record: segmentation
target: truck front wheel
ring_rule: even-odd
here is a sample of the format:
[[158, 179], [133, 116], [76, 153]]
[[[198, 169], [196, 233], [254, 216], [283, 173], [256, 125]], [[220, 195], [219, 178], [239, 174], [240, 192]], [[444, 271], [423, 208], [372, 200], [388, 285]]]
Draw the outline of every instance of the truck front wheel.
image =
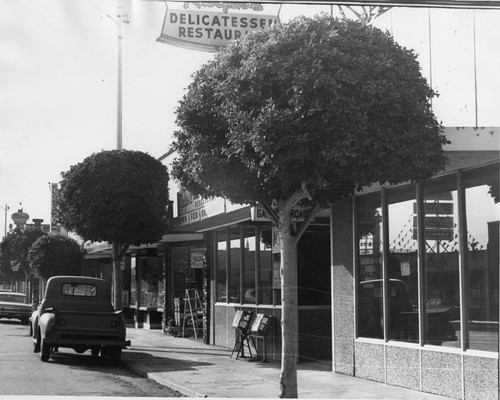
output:
[[46, 362], [49, 360], [50, 356], [50, 345], [45, 343], [45, 340], [42, 339], [41, 344], [41, 360], [42, 362]]

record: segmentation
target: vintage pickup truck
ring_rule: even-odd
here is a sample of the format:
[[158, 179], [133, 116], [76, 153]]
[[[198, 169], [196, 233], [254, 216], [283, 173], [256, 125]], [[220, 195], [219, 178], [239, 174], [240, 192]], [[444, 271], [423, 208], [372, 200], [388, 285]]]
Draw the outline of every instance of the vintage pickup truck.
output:
[[41, 352], [41, 361], [48, 361], [52, 351], [57, 351], [60, 347], [71, 348], [80, 354], [90, 349], [92, 354], [115, 359], [120, 359], [122, 348], [130, 345], [130, 341], [126, 340], [126, 328], [124, 318], [121, 311], [115, 311], [111, 303], [111, 287], [107, 281], [96, 278], [72, 276], [56, 276], [50, 278], [47, 282], [44, 298], [36, 311], [32, 313], [30, 331], [34, 346], [34, 352]]

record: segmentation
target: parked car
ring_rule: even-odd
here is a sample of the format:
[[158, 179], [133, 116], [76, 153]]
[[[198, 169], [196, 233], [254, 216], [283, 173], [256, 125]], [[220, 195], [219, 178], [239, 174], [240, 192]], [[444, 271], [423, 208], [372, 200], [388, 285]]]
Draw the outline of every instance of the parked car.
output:
[[33, 309], [31, 305], [26, 303], [26, 294], [9, 291], [0, 291], [0, 318], [18, 319], [24, 324], [28, 323], [29, 317], [31, 316]]
[[82, 353], [90, 349], [93, 355], [99, 355], [113, 359], [120, 359], [122, 348], [130, 345], [130, 341], [126, 339], [126, 328], [122, 311], [115, 311], [111, 303], [111, 287], [108, 281], [96, 278], [71, 276], [56, 276], [48, 279], [44, 298], [38, 308], [31, 316], [31, 333], [35, 352], [41, 352], [41, 361], [48, 361], [52, 352], [57, 351], [59, 347], [71, 348], [78, 353]]

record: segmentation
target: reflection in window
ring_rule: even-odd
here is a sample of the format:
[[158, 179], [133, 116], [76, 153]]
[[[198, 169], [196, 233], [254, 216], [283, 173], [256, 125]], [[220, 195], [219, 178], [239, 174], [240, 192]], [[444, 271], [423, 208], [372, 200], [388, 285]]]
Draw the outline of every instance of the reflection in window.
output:
[[418, 280], [417, 257], [417, 242], [416, 227], [414, 222], [415, 199], [389, 204], [388, 208], [389, 228], [389, 253], [387, 271], [390, 284], [388, 296], [390, 318], [389, 331], [389, 338], [393, 340], [412, 342], [418, 342], [418, 324], [419, 320], [418, 309]]
[[458, 230], [457, 203], [457, 190], [434, 193], [424, 197], [426, 258], [425, 265], [425, 291], [426, 315], [425, 320], [426, 324], [424, 342], [429, 344], [455, 347], [459, 347], [460, 316], [459, 253], [458, 240], [459, 234]]
[[468, 348], [477, 350], [494, 351], [498, 352], [499, 318], [499, 231], [500, 205], [489, 195], [489, 185], [483, 185], [466, 189], [467, 239], [468, 246], [467, 269], [467, 285], [466, 301], [468, 316]]
[[[259, 237], [256, 236], [256, 227], [238, 227], [222, 232], [218, 232], [216, 242], [217, 246], [216, 259], [216, 296], [218, 302], [240, 303], [240, 294], [243, 289], [243, 303], [250, 304], [272, 304], [272, 277], [270, 235], [270, 229], [258, 229]], [[226, 232], [230, 232], [229, 249], [228, 245]], [[226, 281], [229, 288], [229, 299], [226, 293]], [[255, 271], [258, 265], [259, 270]]]
[[356, 209], [356, 225], [358, 248], [358, 283], [357, 294], [358, 336], [372, 338], [383, 338], [383, 297], [382, 264], [381, 259], [382, 251], [381, 228], [382, 230], [380, 198], [371, 201], [359, 199]]

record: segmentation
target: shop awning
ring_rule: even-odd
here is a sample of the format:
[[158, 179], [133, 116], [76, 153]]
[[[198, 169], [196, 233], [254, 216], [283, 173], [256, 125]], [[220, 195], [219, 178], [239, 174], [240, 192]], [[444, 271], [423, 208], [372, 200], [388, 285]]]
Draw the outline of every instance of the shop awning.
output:
[[[455, 173], [460, 170], [471, 170], [497, 164], [500, 162], [500, 151], [496, 150], [489, 151], [449, 151], [444, 153], [448, 158], [448, 163], [444, 171], [438, 173], [432, 178], [436, 178]], [[375, 183], [368, 187], [364, 187], [362, 191], [356, 193], [356, 195], [364, 195], [380, 191], [381, 188], [397, 187], [407, 185], [411, 182], [404, 182], [397, 185], [391, 185], [387, 183], [383, 185]]]

